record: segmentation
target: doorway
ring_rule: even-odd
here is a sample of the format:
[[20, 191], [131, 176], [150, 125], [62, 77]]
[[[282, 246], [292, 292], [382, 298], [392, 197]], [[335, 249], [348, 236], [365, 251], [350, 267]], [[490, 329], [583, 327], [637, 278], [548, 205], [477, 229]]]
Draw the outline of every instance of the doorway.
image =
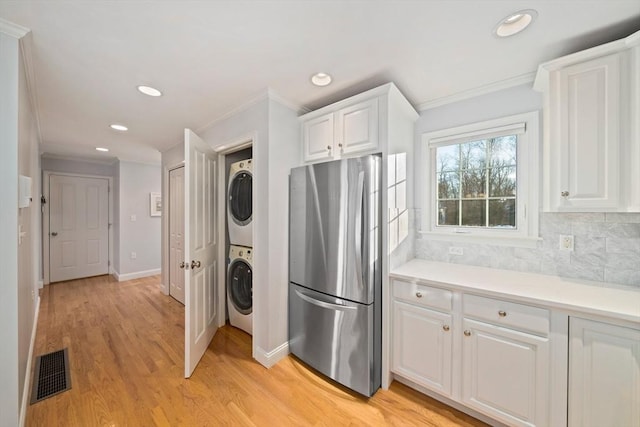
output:
[[106, 177], [65, 174], [57, 174], [46, 172], [45, 177], [45, 200], [49, 202], [45, 204], [43, 225], [44, 271], [45, 283], [55, 282], [108, 274], [110, 269], [110, 178]]
[[184, 245], [185, 209], [184, 202], [185, 198], [184, 191], [184, 167], [179, 167], [169, 171], [169, 267], [169, 295], [184, 305], [185, 303], [185, 291], [184, 287], [185, 271], [181, 266], [181, 262], [184, 267]]

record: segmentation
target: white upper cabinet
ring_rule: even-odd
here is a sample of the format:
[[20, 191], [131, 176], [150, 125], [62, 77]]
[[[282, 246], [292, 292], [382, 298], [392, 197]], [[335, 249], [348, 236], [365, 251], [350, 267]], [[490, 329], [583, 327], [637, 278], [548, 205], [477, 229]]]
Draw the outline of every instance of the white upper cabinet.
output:
[[544, 93], [544, 141], [543, 164], [544, 200], [543, 207], [545, 211], [600, 211], [619, 212], [640, 211], [640, 175], [638, 171], [640, 167], [640, 121], [639, 58], [640, 32], [628, 38], [554, 60], [540, 66], [534, 88]]
[[304, 162], [314, 162], [371, 153], [387, 151], [391, 143], [390, 134], [396, 130], [389, 123], [389, 117], [398, 115], [406, 118], [407, 123], [413, 123], [419, 116], [393, 84], [388, 84], [354, 96], [306, 114], [300, 117], [302, 127], [303, 157]]
[[329, 113], [303, 122], [304, 160], [308, 162], [317, 160], [330, 159], [354, 153], [374, 152], [378, 147], [378, 97], [339, 110], [334, 113]]
[[330, 113], [307, 121], [303, 123], [303, 139], [304, 143], [303, 150], [305, 161], [311, 161], [334, 158], [334, 114]]

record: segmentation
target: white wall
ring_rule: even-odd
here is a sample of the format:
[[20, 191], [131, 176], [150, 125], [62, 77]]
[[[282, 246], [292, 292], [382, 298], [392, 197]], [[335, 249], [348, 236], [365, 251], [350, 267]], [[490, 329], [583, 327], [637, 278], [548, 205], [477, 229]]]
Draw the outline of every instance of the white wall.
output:
[[[5, 33], [4, 23], [0, 22], [0, 89], [0, 140], [2, 144], [2, 154], [0, 158], [0, 196], [3, 201], [0, 205], [0, 270], [3, 274], [0, 289], [0, 343], [0, 426], [18, 426], [20, 418], [20, 409], [28, 395], [23, 393], [29, 377], [30, 345], [34, 328], [37, 302], [36, 295], [39, 266], [39, 257], [35, 257], [39, 241], [38, 216], [39, 201], [26, 208], [18, 209], [18, 174], [33, 177], [35, 195], [39, 191], [38, 178], [38, 143], [35, 120], [29, 101], [24, 64], [20, 54], [20, 43], [14, 31], [12, 36]], [[18, 228], [20, 224], [24, 233], [22, 243], [18, 242]]]
[[43, 154], [41, 164], [44, 171], [69, 173], [83, 175], [92, 175], [107, 176], [111, 177], [115, 176], [116, 168], [116, 160], [102, 161], [85, 160], [56, 157], [50, 157]]
[[[126, 280], [147, 275], [160, 273], [161, 263], [161, 216], [150, 217], [150, 192], [161, 193], [161, 166], [119, 161], [118, 190], [119, 210], [116, 214], [119, 218], [118, 235], [119, 233], [118, 246], [119, 261], [116, 273], [120, 280]], [[131, 258], [131, 252], [136, 252], [136, 259]], [[135, 215], [135, 221], [132, 221], [131, 215]]]
[[0, 198], [4, 201], [0, 205], [0, 271], [2, 271], [2, 286], [0, 286], [0, 339], [1, 344], [0, 349], [0, 425], [10, 427], [18, 426], [19, 408], [19, 369], [18, 350], [19, 346], [18, 293], [18, 211], [17, 207], [18, 189], [18, 168], [19, 64], [19, 44], [17, 39], [0, 32], [0, 141], [2, 141], [2, 154], [0, 158], [0, 178], [2, 182], [0, 189]]
[[19, 174], [32, 178], [32, 190], [33, 200], [29, 207], [19, 209], [18, 222], [25, 234], [18, 248], [18, 350], [19, 397], [21, 404], [26, 408], [25, 404], [22, 400], [28, 398], [28, 392], [30, 373], [31, 347], [35, 332], [36, 307], [38, 303], [36, 299], [39, 286], [40, 258], [39, 253], [41, 236], [40, 223], [40, 203], [38, 195], [40, 191], [40, 171], [38, 167], [39, 157], [38, 149], [39, 143], [35, 116], [30, 101], [23, 60], [21, 56], [20, 61], [19, 108], [19, 152], [18, 156]]

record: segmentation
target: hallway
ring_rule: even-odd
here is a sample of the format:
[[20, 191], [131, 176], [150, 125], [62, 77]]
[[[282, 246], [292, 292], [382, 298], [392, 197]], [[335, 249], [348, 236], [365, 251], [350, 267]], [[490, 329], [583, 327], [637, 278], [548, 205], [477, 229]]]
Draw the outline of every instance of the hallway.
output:
[[183, 379], [184, 307], [173, 299], [161, 293], [157, 276], [117, 283], [110, 275], [91, 278], [58, 283], [45, 287], [42, 294], [34, 356], [69, 347], [72, 389], [28, 407], [26, 426], [203, 426], [226, 425], [377, 425], [478, 426], [482, 423], [397, 383], [388, 391], [381, 390], [368, 401], [320, 378], [290, 355], [268, 371], [252, 359], [250, 337], [236, 328], [225, 326], [219, 330], [190, 380]]

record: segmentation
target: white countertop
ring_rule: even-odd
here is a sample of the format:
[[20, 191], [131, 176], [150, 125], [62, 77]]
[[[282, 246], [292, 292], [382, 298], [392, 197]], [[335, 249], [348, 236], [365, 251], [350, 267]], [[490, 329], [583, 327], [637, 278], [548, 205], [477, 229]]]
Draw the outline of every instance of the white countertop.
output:
[[489, 295], [556, 308], [604, 316], [611, 318], [634, 322], [640, 325], [640, 289], [618, 286], [606, 287], [604, 283], [545, 275], [430, 261], [414, 259], [391, 271], [390, 277], [413, 282], [423, 282], [471, 292], [476, 291]]

